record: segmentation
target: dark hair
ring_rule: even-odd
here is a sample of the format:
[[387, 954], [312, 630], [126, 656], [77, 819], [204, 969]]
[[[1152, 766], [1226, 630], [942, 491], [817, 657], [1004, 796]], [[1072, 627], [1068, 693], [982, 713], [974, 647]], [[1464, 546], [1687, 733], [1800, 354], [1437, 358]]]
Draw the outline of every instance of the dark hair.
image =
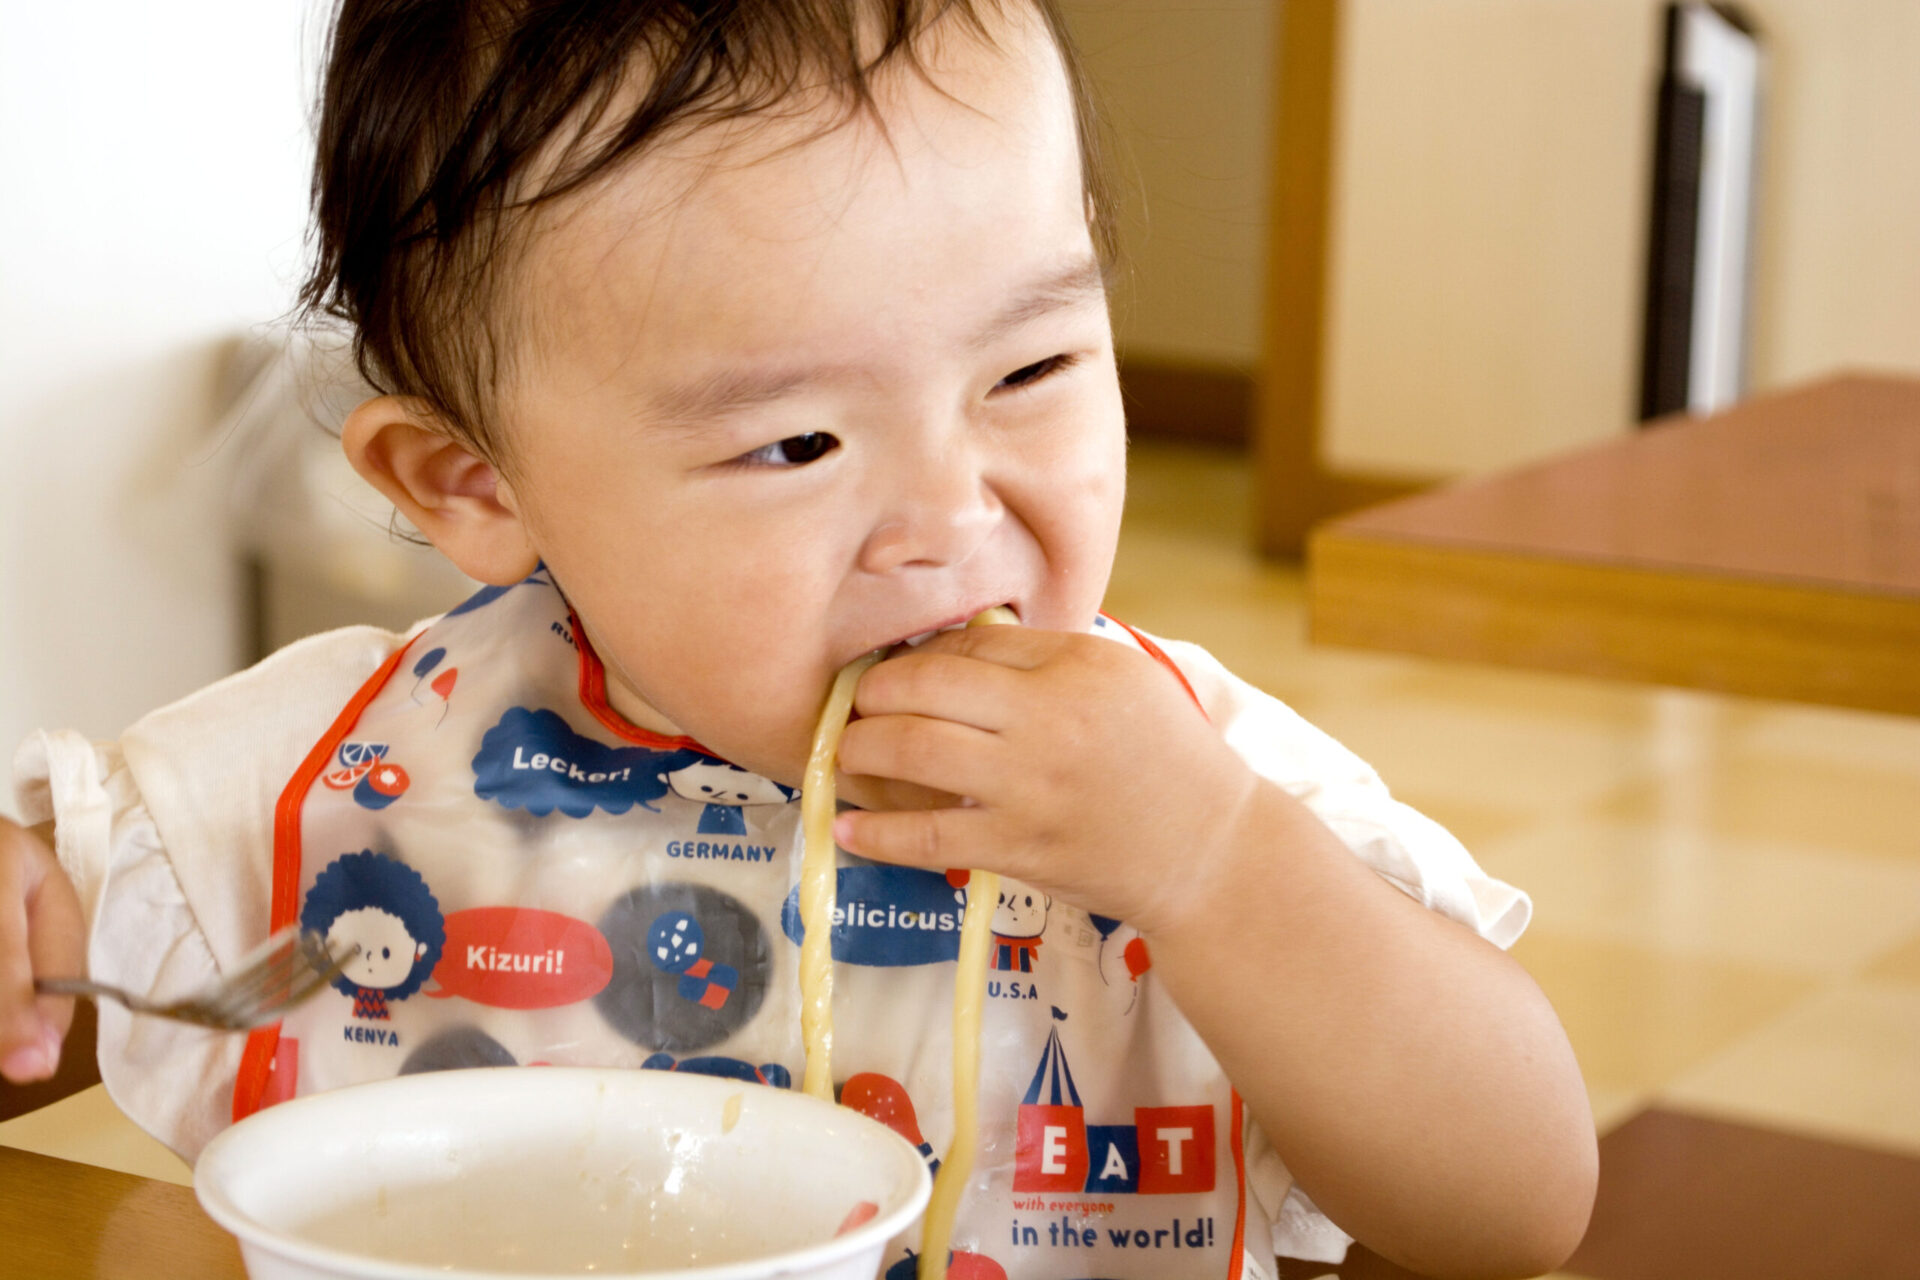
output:
[[[387, 998], [399, 1001], [414, 993], [433, 973], [445, 943], [444, 920], [437, 901], [422, 876], [408, 864], [370, 850], [342, 855], [321, 871], [305, 898], [300, 919], [302, 930], [324, 936], [342, 913], [372, 907], [399, 918], [416, 944], [425, 944], [425, 951], [415, 961], [406, 980], [385, 991]], [[354, 995], [359, 987], [343, 973], [334, 979], [332, 985], [347, 995]]]
[[[586, 186], [669, 131], [763, 112], [825, 75], [852, 116], [874, 111], [873, 80], [891, 62], [921, 71], [916, 42], [938, 21], [957, 18], [985, 38], [984, 10], [1024, 4], [1042, 17], [1062, 58], [1075, 100], [1082, 171], [1097, 252], [1112, 263], [1115, 219], [1087, 82], [1055, 0], [343, 0], [333, 19], [321, 99], [312, 199], [317, 253], [299, 300], [302, 316], [348, 322], [359, 371], [376, 390], [419, 398], [462, 440], [498, 466], [510, 461], [508, 444], [490, 423], [494, 397], [511, 356], [513, 331], [499, 297], [527, 211]], [[624, 121], [609, 115], [637, 64], [650, 68], [650, 82]]]

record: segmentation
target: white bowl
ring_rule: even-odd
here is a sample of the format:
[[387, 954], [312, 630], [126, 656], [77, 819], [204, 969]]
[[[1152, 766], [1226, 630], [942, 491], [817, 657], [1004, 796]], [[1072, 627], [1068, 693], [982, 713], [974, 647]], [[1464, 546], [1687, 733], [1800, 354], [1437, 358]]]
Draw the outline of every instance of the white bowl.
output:
[[697, 1280], [873, 1280], [887, 1240], [912, 1225], [926, 1205], [931, 1183], [920, 1153], [881, 1123], [796, 1092], [684, 1073], [566, 1068], [489, 1068], [420, 1074], [304, 1097], [269, 1108], [215, 1137], [195, 1168], [195, 1191], [210, 1217], [238, 1237], [249, 1276], [256, 1280], [460, 1280], [622, 1274]]

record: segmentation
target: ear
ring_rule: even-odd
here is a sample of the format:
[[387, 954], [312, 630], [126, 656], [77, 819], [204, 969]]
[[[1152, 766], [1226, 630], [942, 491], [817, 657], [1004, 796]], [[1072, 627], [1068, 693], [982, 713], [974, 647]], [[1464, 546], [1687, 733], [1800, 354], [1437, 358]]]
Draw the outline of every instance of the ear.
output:
[[417, 400], [384, 395], [359, 405], [342, 426], [342, 443], [351, 466], [391, 501], [402, 515], [469, 577], [494, 585], [513, 585], [533, 572], [539, 561], [510, 488], [494, 467], [463, 444]]

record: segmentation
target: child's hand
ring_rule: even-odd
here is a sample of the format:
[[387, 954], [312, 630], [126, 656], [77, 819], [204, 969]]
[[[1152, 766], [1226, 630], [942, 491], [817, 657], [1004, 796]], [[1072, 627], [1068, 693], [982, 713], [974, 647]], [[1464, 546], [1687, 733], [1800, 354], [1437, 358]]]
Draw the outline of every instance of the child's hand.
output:
[[[848, 792], [881, 811], [842, 813], [834, 828], [841, 847], [866, 858], [931, 868], [983, 868], [1013, 877], [1089, 910], [1125, 919], [1148, 934], [1173, 925], [1225, 887], [1228, 870], [1200, 853], [1233, 847], [1226, 836], [1257, 788], [1257, 778], [1222, 740], [1173, 674], [1152, 659], [1128, 647], [1094, 636], [1011, 627], [981, 627], [941, 634], [914, 651], [878, 664], [863, 676], [839, 756], [842, 771], [853, 776]], [[959, 803], [925, 810], [877, 778], [967, 797]]]
[[74, 1002], [68, 997], [36, 997], [32, 985], [35, 974], [69, 976], [85, 972], [84, 917], [77, 894], [45, 841], [33, 832], [0, 817], [0, 1075], [21, 1084], [51, 1077], [57, 1067], [61, 1042], [71, 1022]]
[[[1159, 663], [1100, 637], [986, 626], [937, 636], [917, 651], [876, 665], [864, 675], [839, 757], [851, 777], [856, 798], [881, 810], [840, 814], [834, 834], [851, 853], [920, 867], [981, 867], [1026, 881], [1084, 909], [1125, 919], [1149, 938], [1157, 983], [1201, 1037], [1291, 1171], [1332, 1219], [1379, 1252], [1422, 1274], [1538, 1275], [1565, 1260], [1587, 1224], [1597, 1163], [1590, 1112], [1573, 1054], [1545, 996], [1512, 958], [1377, 875], [1291, 794], [1251, 772]], [[936, 788], [973, 803], [915, 811], [915, 788]], [[1266, 974], [1268, 981], [1221, 982], [1223, 973]]]

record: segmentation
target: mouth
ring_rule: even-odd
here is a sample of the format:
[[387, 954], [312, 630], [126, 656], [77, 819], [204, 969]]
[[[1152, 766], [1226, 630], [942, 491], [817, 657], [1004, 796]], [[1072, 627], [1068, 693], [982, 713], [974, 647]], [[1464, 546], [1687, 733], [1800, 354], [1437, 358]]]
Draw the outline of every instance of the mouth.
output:
[[1019, 613], [1018, 607], [1011, 602], [977, 609], [931, 628], [899, 638], [879, 647], [889, 655], [904, 648], [917, 648], [939, 634], [964, 628], [977, 617], [996, 608], [1002, 608], [1013, 614], [1017, 620]]

